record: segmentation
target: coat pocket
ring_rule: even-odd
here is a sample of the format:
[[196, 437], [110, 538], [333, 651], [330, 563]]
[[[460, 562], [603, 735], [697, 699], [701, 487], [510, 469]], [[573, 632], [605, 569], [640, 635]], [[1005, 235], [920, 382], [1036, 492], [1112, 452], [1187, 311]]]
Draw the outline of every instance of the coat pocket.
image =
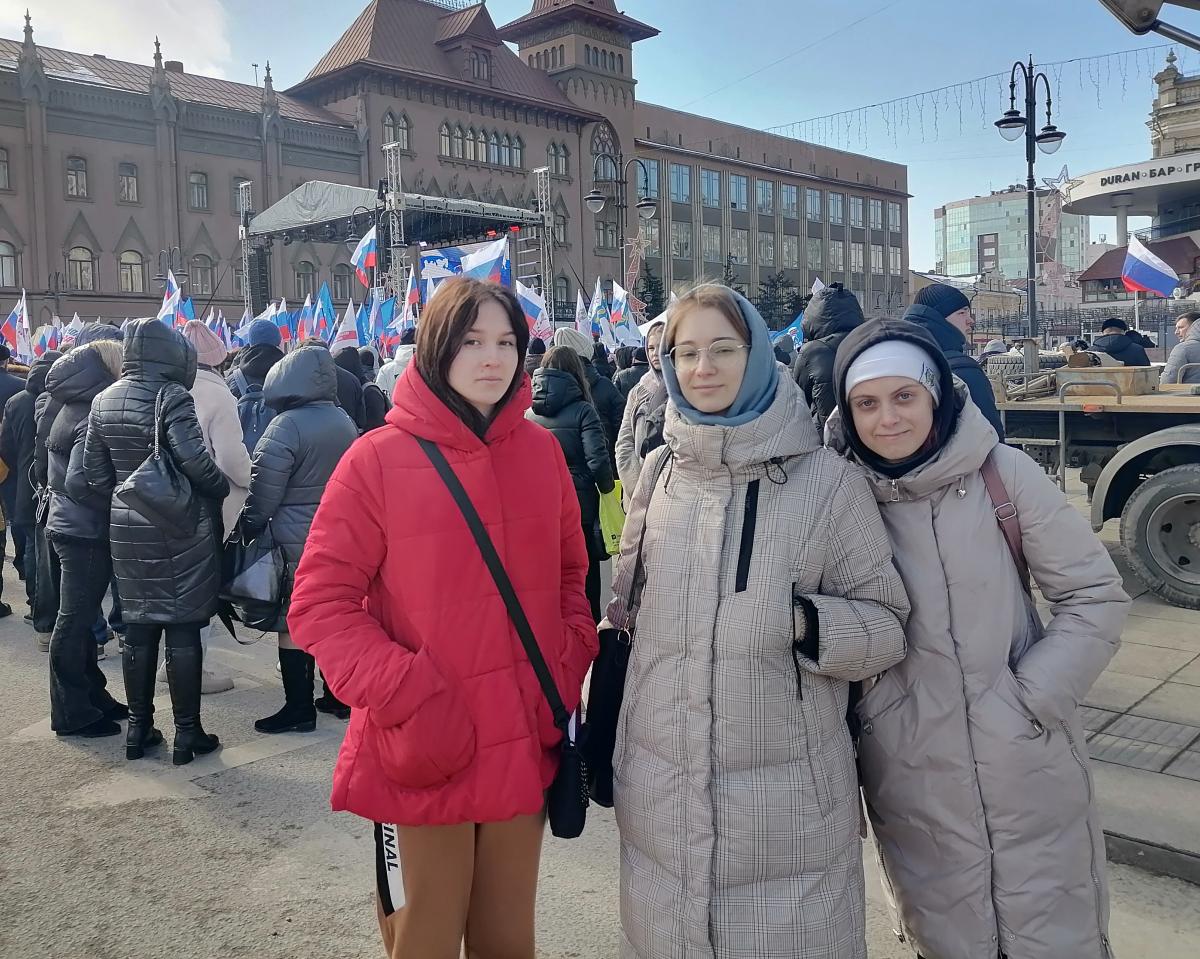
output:
[[476, 755], [476, 730], [468, 709], [455, 692], [446, 690], [430, 698], [406, 721], [396, 726], [379, 726], [372, 723], [370, 728], [382, 771], [395, 785], [410, 789], [429, 789], [447, 784], [469, 767]]
[[1018, 727], [1016, 734], [1019, 738], [1032, 739], [1041, 737], [1045, 732], [1043, 725], [1026, 706], [1020, 686], [1012, 670], [1005, 665], [993, 689], [995, 695], [1027, 724], [1027, 728], [1023, 730]]

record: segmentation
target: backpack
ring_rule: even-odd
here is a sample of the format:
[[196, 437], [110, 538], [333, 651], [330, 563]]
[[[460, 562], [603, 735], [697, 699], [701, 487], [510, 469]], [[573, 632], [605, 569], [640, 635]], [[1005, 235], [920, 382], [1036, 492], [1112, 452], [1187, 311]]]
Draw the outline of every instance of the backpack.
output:
[[368, 389], [373, 389], [378, 392], [383, 399], [385, 412], [390, 411], [393, 405], [390, 399], [380, 386], [373, 382], [369, 382], [363, 386], [364, 396]]
[[233, 381], [241, 394], [237, 400], [237, 413], [243, 436], [243, 443], [251, 456], [275, 413], [265, 402], [262, 386], [251, 384], [241, 370], [234, 372]]

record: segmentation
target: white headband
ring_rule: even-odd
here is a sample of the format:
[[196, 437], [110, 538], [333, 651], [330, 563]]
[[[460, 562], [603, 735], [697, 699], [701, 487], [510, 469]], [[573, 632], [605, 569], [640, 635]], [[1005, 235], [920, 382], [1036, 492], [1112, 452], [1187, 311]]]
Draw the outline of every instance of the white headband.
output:
[[891, 339], [876, 344], [863, 351], [852, 363], [847, 371], [845, 389], [847, 397], [858, 384], [885, 377], [902, 377], [910, 379], [925, 387], [933, 398], [935, 407], [940, 401], [941, 388], [939, 372], [931, 356], [922, 348], [908, 341]]

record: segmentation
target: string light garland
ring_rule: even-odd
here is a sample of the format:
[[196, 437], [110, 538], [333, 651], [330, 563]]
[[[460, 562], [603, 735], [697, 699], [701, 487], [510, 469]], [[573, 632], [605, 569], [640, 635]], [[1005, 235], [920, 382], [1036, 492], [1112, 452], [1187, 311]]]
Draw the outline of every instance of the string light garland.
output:
[[[894, 147], [918, 138], [921, 143], [935, 143], [976, 132], [990, 132], [994, 115], [1007, 98], [1008, 70], [848, 110], [765, 128], [764, 132], [838, 149], [866, 152], [885, 144]], [[1200, 66], [1194, 51], [1164, 44], [1039, 64], [1053, 79], [1055, 104], [1065, 112], [1069, 111], [1070, 85], [1063, 83], [1074, 66], [1079, 96], [1094, 94], [1098, 110], [1104, 107], [1104, 93], [1119, 82], [1121, 102], [1128, 96], [1130, 78], [1150, 79], [1162, 69], [1161, 57], [1174, 48], [1181, 73]]]

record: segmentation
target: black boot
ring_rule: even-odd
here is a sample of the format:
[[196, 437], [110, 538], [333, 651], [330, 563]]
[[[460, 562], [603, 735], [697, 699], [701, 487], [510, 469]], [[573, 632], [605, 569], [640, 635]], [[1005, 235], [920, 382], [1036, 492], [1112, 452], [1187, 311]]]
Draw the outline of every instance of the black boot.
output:
[[315, 701], [315, 708], [320, 712], [333, 715], [342, 720], [349, 719], [351, 710], [349, 706], [343, 703], [333, 694], [323, 676], [322, 679], [323, 695]]
[[198, 641], [193, 645], [166, 647], [166, 667], [176, 729], [172, 760], [174, 765], [183, 765], [191, 762], [198, 755], [210, 754], [221, 746], [218, 737], [205, 733], [200, 720], [202, 669], [202, 651]]
[[129, 761], [143, 758], [146, 749], [159, 745], [163, 740], [162, 734], [153, 726], [155, 676], [158, 647], [156, 643], [152, 645], [126, 645], [123, 651], [122, 666], [128, 704], [128, 718], [126, 754]]
[[255, 722], [255, 728], [260, 732], [270, 734], [289, 732], [309, 732], [314, 730], [316, 725], [316, 711], [313, 698], [314, 686], [314, 659], [302, 650], [279, 648], [278, 653], [285, 695], [285, 706], [274, 715]]

